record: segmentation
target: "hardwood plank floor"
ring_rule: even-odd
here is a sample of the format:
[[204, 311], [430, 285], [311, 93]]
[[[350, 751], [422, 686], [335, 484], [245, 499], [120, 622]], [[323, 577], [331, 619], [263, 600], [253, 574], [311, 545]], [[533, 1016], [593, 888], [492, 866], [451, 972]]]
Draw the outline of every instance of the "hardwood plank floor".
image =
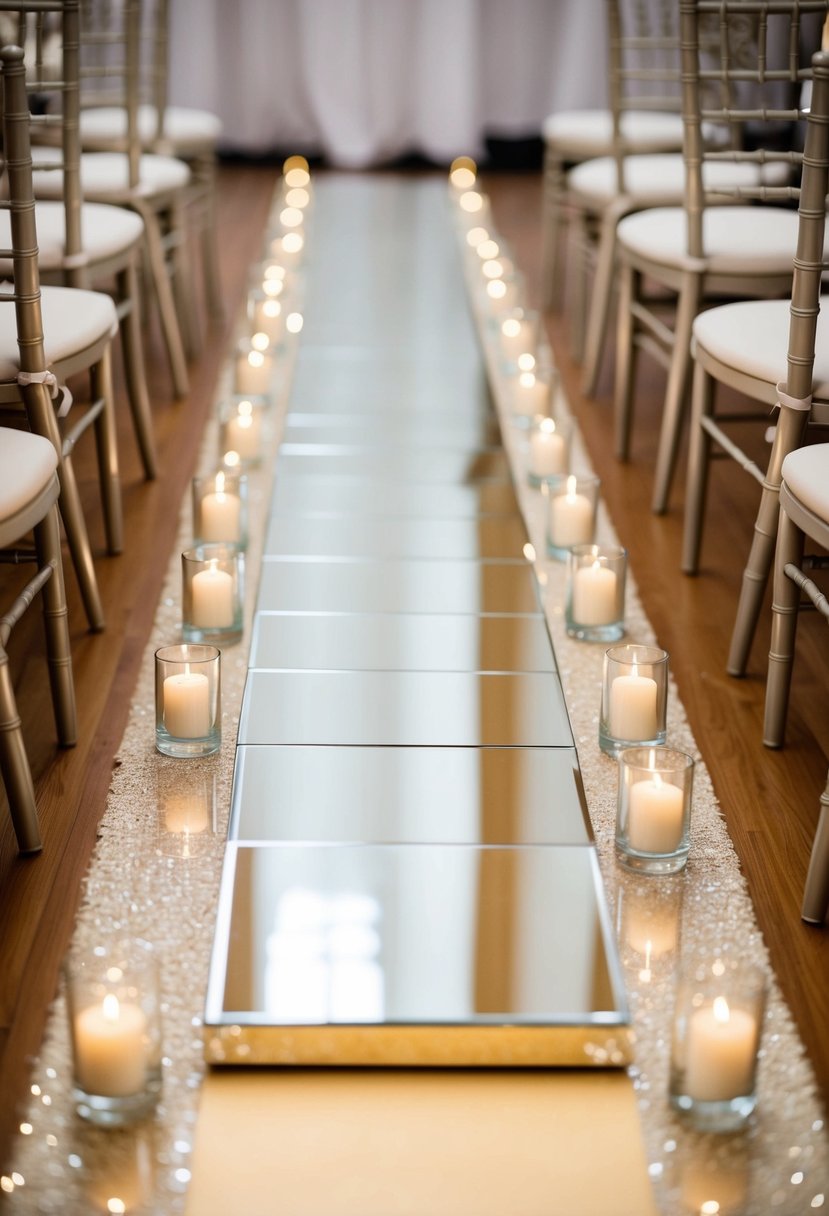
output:
[[[275, 178], [273, 168], [236, 166], [221, 171], [219, 219], [227, 320], [209, 334], [204, 353], [191, 370], [191, 392], [185, 401], [173, 402], [159, 336], [151, 330], [146, 357], [163, 474], [153, 485], [142, 480], [127, 418], [120, 419], [126, 536], [124, 555], [97, 559], [108, 629], [98, 636], [86, 632], [71, 570], [67, 573], [82, 738], [76, 750], [55, 750], [38, 611], [30, 612], [11, 640], [12, 666], [40, 803], [45, 849], [39, 859], [19, 860], [3, 802], [0, 806], [0, 1157], [5, 1163], [28, 1073], [28, 1060], [36, 1053], [73, 921], [81, 881], [94, 843], [129, 705], [174, 537], [178, 508], [194, 467], [200, 436], [243, 294], [249, 264], [257, 254]], [[657, 520], [648, 509], [662, 377], [658, 371], [643, 369], [632, 463], [622, 467], [611, 454], [608, 366], [596, 401], [580, 396], [578, 371], [567, 356], [567, 320], [553, 315], [547, 321], [570, 401], [581, 425], [614, 522], [631, 555], [631, 564], [648, 614], [672, 664], [699, 746], [706, 758], [783, 987], [826, 1095], [829, 1078], [829, 1048], [824, 1031], [829, 1011], [829, 935], [802, 924], [797, 911], [829, 752], [829, 720], [809, 708], [824, 705], [829, 681], [829, 650], [824, 623], [815, 618], [802, 621], [787, 748], [772, 754], [760, 744], [767, 625], [754, 647], [750, 676], [738, 682], [724, 674], [724, 657], [754, 512], [755, 492], [723, 468], [713, 475], [703, 574], [691, 580], [678, 573], [681, 485], [670, 514]], [[513, 245], [536, 300], [540, 223], [540, 179], [531, 174], [487, 177], [498, 226]], [[98, 499], [91, 442], [77, 450], [83, 493], [93, 519]], [[14, 585], [14, 571], [0, 568], [0, 604]], [[101, 528], [93, 524], [93, 544], [101, 550]]]

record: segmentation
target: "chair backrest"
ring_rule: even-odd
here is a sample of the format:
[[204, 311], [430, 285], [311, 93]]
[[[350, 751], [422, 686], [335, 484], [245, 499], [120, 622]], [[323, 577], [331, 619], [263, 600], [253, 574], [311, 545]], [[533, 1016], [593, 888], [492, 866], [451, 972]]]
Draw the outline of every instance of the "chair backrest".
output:
[[125, 118], [121, 135], [113, 138], [110, 146], [128, 157], [130, 189], [138, 188], [140, 179], [141, 136], [139, 126], [139, 107], [141, 103], [142, 21], [142, 0], [81, 0], [81, 21], [80, 104], [82, 109], [114, 106], [123, 110]]
[[0, 50], [0, 74], [2, 78], [3, 185], [1, 205], [10, 211], [11, 247], [0, 250], [0, 258], [10, 261], [12, 269], [11, 290], [0, 292], [0, 306], [13, 306], [15, 310], [20, 372], [12, 397], [18, 399], [22, 396], [32, 430], [50, 440], [60, 453], [61, 444], [54, 407], [47, 385], [49, 374], [45, 360], [31, 158], [30, 119], [23, 49], [16, 46], [7, 46]]
[[625, 115], [632, 111], [681, 115], [681, 98], [679, 68], [679, 26], [675, 0], [663, 0], [657, 5], [644, 3], [640, 0], [605, 0], [608, 37], [608, 66], [609, 100], [613, 123], [613, 152], [617, 173], [617, 192], [625, 191], [625, 157], [631, 153], [641, 151], [641, 147], [630, 142], [626, 135]]
[[829, 0], [680, 0], [682, 103], [686, 181], [685, 203], [689, 256], [704, 257], [703, 218], [706, 208], [732, 201], [755, 200], [789, 205], [797, 196], [802, 162], [803, 116], [799, 103], [812, 74], [811, 54], [820, 47], [822, 26], [829, 9]]

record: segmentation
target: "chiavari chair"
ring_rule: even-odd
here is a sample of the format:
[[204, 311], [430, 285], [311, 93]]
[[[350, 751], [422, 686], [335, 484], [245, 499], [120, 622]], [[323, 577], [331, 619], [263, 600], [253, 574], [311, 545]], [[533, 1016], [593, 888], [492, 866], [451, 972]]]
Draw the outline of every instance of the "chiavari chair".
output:
[[[0, 768], [20, 853], [37, 853], [42, 847], [31, 774], [6, 649], [11, 632], [37, 593], [42, 595], [48, 668], [59, 743], [66, 747], [76, 743], [76, 711], [57, 505], [61, 493], [58, 449], [53, 438], [23, 430], [0, 427], [0, 560], [14, 564], [35, 561], [37, 568], [0, 619]], [[0, 396], [6, 397], [14, 365], [13, 391], [24, 399], [31, 418], [52, 419], [53, 406], [48, 387], [50, 373], [45, 356], [38, 284], [31, 190], [31, 164], [26, 155], [28, 132], [22, 49], [8, 46], [0, 52], [0, 71], [2, 75], [4, 152], [8, 170], [13, 246], [14, 291], [3, 295], [0, 310]], [[34, 547], [23, 546], [30, 533], [34, 536]], [[10, 348], [9, 335], [18, 349], [16, 357]]]
[[[629, 456], [638, 351], [651, 353], [668, 371], [656, 464], [652, 508], [660, 514], [667, 506], [687, 405], [693, 322], [706, 304], [721, 299], [789, 297], [799, 221], [790, 206], [791, 186], [780, 182], [781, 171], [794, 181], [803, 157], [791, 137], [802, 116], [797, 104], [801, 89], [811, 74], [811, 61], [802, 67], [801, 35], [809, 18], [816, 19], [814, 45], [819, 45], [820, 26], [829, 6], [822, 0], [680, 0], [680, 23], [686, 192], [683, 207], [655, 208], [625, 217], [617, 227], [619, 290], [614, 401], [617, 454], [624, 460]], [[757, 170], [758, 180], [729, 188], [720, 180], [710, 188], [706, 165], [745, 165]], [[676, 301], [673, 328], [665, 319], [664, 292]]]

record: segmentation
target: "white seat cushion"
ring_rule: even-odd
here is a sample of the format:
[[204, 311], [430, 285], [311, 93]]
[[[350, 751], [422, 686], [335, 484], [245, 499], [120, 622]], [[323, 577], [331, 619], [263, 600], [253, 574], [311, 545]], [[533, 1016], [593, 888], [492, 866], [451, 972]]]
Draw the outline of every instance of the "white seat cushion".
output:
[[[204, 110], [174, 106], [167, 106], [164, 117], [164, 141], [174, 151], [179, 148], [192, 149], [200, 146], [207, 149], [213, 148], [221, 136], [222, 124], [218, 116]], [[107, 106], [82, 110], [80, 122], [82, 147], [92, 149], [109, 146], [126, 135], [126, 112], [124, 108]], [[138, 131], [143, 144], [148, 145], [156, 138], [156, 108], [143, 104], [138, 110]]]
[[[88, 262], [92, 264], [115, 256], [134, 247], [143, 237], [143, 221], [138, 214], [121, 207], [104, 204], [84, 203], [81, 215], [82, 242]], [[58, 271], [64, 268], [65, 230], [65, 212], [62, 202], [41, 200], [36, 203], [35, 217], [38, 241], [38, 259], [41, 272]], [[0, 213], [0, 248], [8, 249], [11, 245], [9, 213], [3, 209]], [[7, 259], [0, 259], [0, 277], [11, 277], [11, 262]]]
[[[118, 329], [117, 311], [111, 297], [103, 293], [63, 287], [41, 287], [41, 304], [44, 338], [44, 349], [47, 366], [51, 366], [100, 342], [102, 338], [116, 336]], [[13, 305], [0, 302], [0, 381], [15, 381], [20, 366], [17, 340], [17, 329]], [[7, 283], [4, 291], [10, 291]]]
[[[130, 195], [128, 158], [124, 153], [83, 153], [80, 164], [82, 193], [85, 198], [106, 201], [110, 199], [127, 200]], [[186, 187], [190, 179], [190, 171], [185, 163], [171, 157], [143, 154], [140, 159], [140, 180], [137, 193], [146, 198]], [[61, 198], [63, 189], [63, 176], [61, 171], [38, 170], [36, 166], [60, 161], [60, 153], [55, 149], [36, 147], [31, 150], [35, 167], [33, 177], [34, 191], [37, 198]]]
[[[548, 116], [542, 124], [542, 136], [545, 142], [555, 147], [565, 159], [579, 160], [609, 154], [612, 150], [612, 116], [610, 110], [575, 110], [556, 112]], [[621, 124], [622, 134], [635, 151], [673, 151], [681, 149], [683, 140], [682, 116], [676, 114], [630, 110], [622, 115]]]
[[53, 445], [46, 438], [23, 431], [2, 427], [0, 431], [0, 520], [5, 520], [21, 511], [41, 493], [50, 482], [57, 468], [57, 454]]
[[[664, 153], [626, 156], [624, 166], [625, 196], [645, 206], [655, 201], [667, 204], [674, 200], [679, 204], [684, 200], [686, 177], [682, 154]], [[568, 190], [601, 207], [618, 196], [616, 163], [613, 157], [601, 157], [585, 161], [570, 170], [567, 175]], [[766, 184], [779, 183], [788, 172], [788, 166], [781, 164], [759, 168], [749, 163], [708, 162], [703, 167], [704, 180], [709, 189], [756, 186], [761, 180]]]
[[[698, 315], [693, 326], [694, 342], [705, 349], [715, 359], [738, 372], [755, 377], [773, 385], [786, 381], [790, 310], [790, 300], [772, 300], [742, 301], [716, 307]], [[813, 398], [822, 402], [829, 402], [829, 297], [822, 300], [817, 323], [813, 383]]]
[[800, 448], [788, 454], [782, 463], [782, 478], [795, 497], [810, 511], [824, 521], [829, 523], [829, 444], [817, 444]]
[[[723, 274], [785, 274], [792, 271], [797, 239], [798, 217], [795, 212], [767, 206], [725, 206], [706, 209], [704, 214], [703, 233], [706, 265], [711, 272]], [[680, 207], [650, 209], [627, 216], [617, 226], [617, 239], [622, 249], [678, 271], [688, 263], [686, 215]]]

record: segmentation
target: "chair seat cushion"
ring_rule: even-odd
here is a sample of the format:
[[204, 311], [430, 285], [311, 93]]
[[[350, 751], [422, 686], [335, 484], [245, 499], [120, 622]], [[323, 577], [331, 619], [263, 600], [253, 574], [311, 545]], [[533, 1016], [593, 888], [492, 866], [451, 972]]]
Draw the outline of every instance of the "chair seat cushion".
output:
[[[188, 150], [200, 147], [211, 150], [220, 138], [222, 130], [221, 118], [209, 111], [187, 107], [169, 106], [165, 109], [163, 139], [174, 155], [180, 149]], [[81, 112], [80, 126], [82, 145], [85, 149], [105, 148], [126, 135], [126, 111], [121, 107], [108, 106], [85, 109]], [[147, 146], [155, 140], [157, 127], [155, 106], [141, 105], [138, 111], [138, 130], [142, 143]]]
[[816, 516], [829, 523], [829, 444], [824, 443], [802, 447], [788, 454], [782, 463], [782, 477], [788, 488], [801, 503]]
[[[82, 153], [80, 164], [82, 194], [85, 198], [106, 201], [111, 199], [128, 200], [130, 196], [128, 159], [125, 153]], [[137, 193], [147, 198], [186, 187], [190, 179], [190, 171], [185, 163], [172, 157], [142, 154], [139, 164], [140, 177]], [[35, 167], [33, 178], [35, 195], [39, 198], [61, 198], [63, 189], [63, 171], [38, 170], [37, 166], [60, 161], [60, 151], [46, 147], [36, 147], [31, 150]]]
[[[115, 304], [111, 297], [103, 293], [63, 287], [41, 287], [41, 306], [44, 336], [44, 350], [47, 366], [51, 367], [77, 353], [94, 346], [104, 338], [115, 336], [119, 327]], [[20, 366], [15, 311], [10, 304], [0, 303], [0, 381], [15, 381]], [[10, 291], [7, 283], [4, 290]]]
[[[786, 274], [792, 272], [797, 240], [798, 216], [794, 211], [768, 206], [751, 207], [735, 205], [709, 208], [704, 212], [703, 233], [706, 266], [711, 273], [730, 274]], [[625, 217], [617, 227], [617, 239], [621, 249], [678, 271], [688, 264], [686, 214], [680, 207], [647, 209]]]
[[[646, 206], [654, 202], [682, 204], [685, 192], [685, 165], [681, 154], [664, 153], [626, 156], [624, 170], [625, 197]], [[602, 207], [618, 197], [616, 161], [610, 156], [586, 160], [567, 173], [568, 189], [587, 201]], [[761, 179], [767, 184], [780, 183], [789, 170], [787, 165], [780, 164], [765, 166], [762, 171], [750, 163], [709, 162], [702, 169], [708, 189], [756, 186]]]
[[[138, 214], [118, 206], [85, 202], [82, 207], [81, 220], [82, 241], [85, 254], [90, 264], [112, 258], [133, 248], [143, 238], [143, 221]], [[38, 241], [38, 261], [42, 274], [64, 269], [65, 245], [65, 210], [63, 204], [56, 201], [40, 200], [36, 205], [35, 215]], [[3, 209], [0, 213], [0, 248], [9, 249], [11, 245], [9, 213]], [[11, 259], [0, 259], [0, 277], [11, 277]]]
[[[612, 150], [612, 116], [610, 110], [575, 110], [554, 112], [542, 122], [542, 137], [547, 144], [555, 147], [565, 159], [579, 160], [609, 154]], [[621, 124], [622, 134], [635, 151], [675, 151], [682, 148], [683, 130], [681, 116], [677, 114], [631, 110], [622, 115]]]
[[[742, 373], [775, 385], [786, 380], [790, 309], [790, 300], [743, 301], [726, 304], [704, 311], [696, 317], [693, 327], [694, 342], [721, 363]], [[813, 380], [813, 398], [822, 402], [829, 402], [829, 296], [822, 300], [817, 323]]]
[[57, 454], [53, 445], [41, 436], [4, 426], [0, 431], [0, 520], [5, 520], [21, 511], [42, 492], [54, 476], [57, 466]]

